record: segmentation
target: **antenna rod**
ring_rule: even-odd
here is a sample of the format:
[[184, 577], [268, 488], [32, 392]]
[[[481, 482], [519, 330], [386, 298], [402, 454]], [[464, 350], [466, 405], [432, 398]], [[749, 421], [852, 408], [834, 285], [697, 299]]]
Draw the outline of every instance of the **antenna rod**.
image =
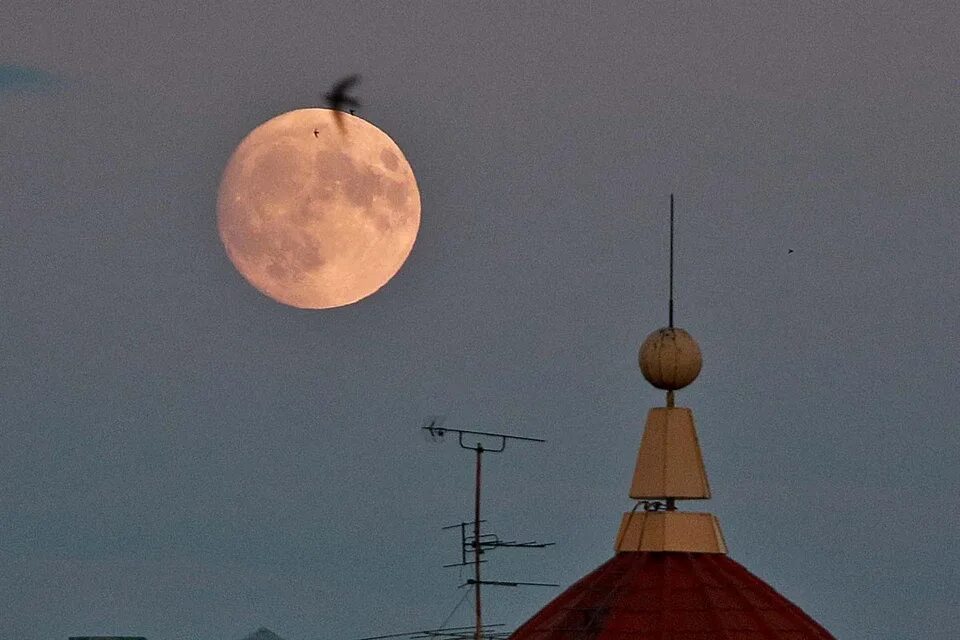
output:
[[670, 193], [670, 223], [669, 246], [669, 327], [674, 328], [673, 318], [674, 310], [673, 284], [674, 274], [674, 194]]

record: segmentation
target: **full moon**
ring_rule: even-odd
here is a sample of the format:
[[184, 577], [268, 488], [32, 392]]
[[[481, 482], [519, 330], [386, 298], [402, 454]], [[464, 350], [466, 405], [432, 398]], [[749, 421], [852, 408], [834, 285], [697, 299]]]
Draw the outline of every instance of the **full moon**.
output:
[[414, 244], [420, 222], [420, 197], [413, 171], [399, 148], [388, 135], [359, 117], [326, 109], [313, 108], [292, 111], [278, 116], [255, 128], [237, 147], [226, 166], [219, 189], [217, 211], [219, 232], [231, 262], [248, 282], [264, 294], [281, 303], [299, 308], [320, 309], [349, 305], [372, 294], [388, 282], [405, 262]]

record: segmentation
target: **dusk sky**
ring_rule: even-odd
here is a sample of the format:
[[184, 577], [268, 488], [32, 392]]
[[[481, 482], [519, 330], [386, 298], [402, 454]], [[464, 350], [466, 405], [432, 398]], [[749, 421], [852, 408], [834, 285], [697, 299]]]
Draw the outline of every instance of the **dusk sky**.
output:
[[[0, 640], [64, 640], [70, 635], [129, 634], [156, 640], [235, 640], [263, 625], [289, 640], [347, 639], [439, 626], [461, 597], [457, 537], [440, 527], [472, 518], [473, 459], [453, 442], [427, 443], [418, 429], [428, 415], [445, 415], [447, 426], [543, 437], [548, 443], [512, 446], [485, 461], [484, 512], [491, 530], [505, 538], [557, 542], [545, 551], [492, 551], [486, 577], [569, 584], [611, 557], [647, 410], [664, 402], [637, 369], [637, 348], [646, 335], [667, 322], [667, 217], [670, 192], [677, 202], [676, 323], [698, 339], [705, 362], [699, 379], [676, 398], [694, 412], [714, 499], [678, 506], [717, 514], [732, 556], [843, 640], [955, 640], [960, 623], [960, 375], [960, 134], [960, 13], [955, 2], [580, 3], [368, 2], [0, 2]], [[247, 284], [228, 259], [217, 232], [216, 192], [231, 151], [258, 124], [291, 109], [320, 106], [334, 81], [361, 73], [359, 115], [389, 134], [405, 153], [417, 179], [422, 205], [420, 233], [405, 266], [381, 291], [351, 306], [313, 312], [280, 305]], [[486, 621], [516, 627], [561, 592], [560, 588], [486, 590]], [[469, 602], [448, 623], [471, 624]]]

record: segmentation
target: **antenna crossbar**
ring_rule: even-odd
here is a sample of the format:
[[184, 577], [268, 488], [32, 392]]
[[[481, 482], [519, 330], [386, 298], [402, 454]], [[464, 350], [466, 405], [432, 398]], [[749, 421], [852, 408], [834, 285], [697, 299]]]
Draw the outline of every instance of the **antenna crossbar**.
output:
[[500, 542], [486, 545], [492, 548], [500, 547], [511, 548], [543, 548], [555, 545], [553, 542], [547, 543], [539, 543], [534, 541], [522, 542], [522, 543], [513, 541], [511, 542]]
[[[473, 525], [475, 521], [466, 521], [468, 522], [463, 522], [447, 526], [441, 527], [441, 530], [448, 530], [462, 527], [466, 525]], [[487, 520], [483, 519], [478, 522], [485, 523]]]
[[[458, 442], [461, 448], [477, 451], [478, 450], [494, 453], [502, 452], [505, 449], [507, 441], [511, 440], [543, 443], [545, 440], [537, 438], [500, 433], [471, 430], [458, 429], [443, 427], [432, 421], [431, 423], [421, 428], [428, 432], [431, 437], [442, 439], [448, 433], [456, 433], [458, 436]], [[473, 445], [466, 444], [463, 437], [469, 435], [474, 435], [486, 438], [499, 439], [499, 445], [494, 448], [483, 447], [482, 443], [478, 442]]]
[[471, 430], [457, 429], [432, 425], [423, 426], [423, 429], [441, 432], [436, 435], [439, 435], [443, 432], [452, 432], [460, 434], [470, 434], [526, 441], [541, 442], [539, 443], [547, 442], [543, 439], [509, 434]]
[[467, 579], [463, 586], [474, 585], [481, 585], [504, 586], [510, 587], [529, 586], [535, 586], [556, 587], [560, 585], [553, 583], [529, 582], [501, 581], [481, 580]]
[[[448, 627], [442, 628], [421, 630], [361, 638], [356, 640], [384, 640], [396, 638], [405, 638], [409, 640], [416, 640], [428, 638], [443, 638], [447, 639], [466, 638], [471, 638], [476, 628], [472, 625], [464, 627]], [[502, 624], [489, 624], [482, 627], [483, 630], [492, 630], [505, 626]]]

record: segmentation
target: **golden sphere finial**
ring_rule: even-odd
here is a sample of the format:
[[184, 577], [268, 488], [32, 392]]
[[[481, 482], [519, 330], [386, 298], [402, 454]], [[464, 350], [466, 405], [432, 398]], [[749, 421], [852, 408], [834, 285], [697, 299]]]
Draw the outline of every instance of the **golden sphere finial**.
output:
[[639, 350], [639, 364], [642, 372], [647, 381], [657, 388], [672, 391], [685, 387], [694, 381], [701, 370], [702, 358], [700, 350], [696, 342], [688, 332], [680, 328], [669, 327], [656, 330], [645, 339]]

